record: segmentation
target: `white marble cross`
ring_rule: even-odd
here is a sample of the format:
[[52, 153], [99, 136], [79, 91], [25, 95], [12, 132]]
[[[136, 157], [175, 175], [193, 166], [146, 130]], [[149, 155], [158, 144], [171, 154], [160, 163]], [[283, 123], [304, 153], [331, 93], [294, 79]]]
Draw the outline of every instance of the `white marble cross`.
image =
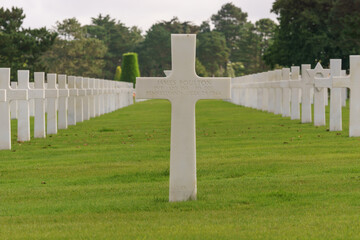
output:
[[101, 115], [105, 114], [105, 95], [104, 82], [106, 81], [102, 80], [99, 80], [99, 91], [98, 89], [99, 97], [99, 115]]
[[290, 69], [288, 68], [283, 68], [282, 71], [282, 77], [283, 81], [280, 84], [282, 88], [282, 116], [285, 117], [290, 117], [291, 115], [291, 110], [290, 106], [291, 98], [291, 94], [289, 86], [290, 74]]
[[0, 149], [11, 149], [11, 133], [10, 110], [10, 106], [9, 102], [14, 100], [27, 101], [28, 99], [28, 91], [25, 89], [12, 89], [10, 86], [10, 68], [0, 68], [0, 113], [1, 111], [0, 118]]
[[59, 92], [58, 91], [56, 81], [57, 83], [57, 74], [47, 74], [47, 87], [45, 92], [47, 104], [47, 134], [57, 134], [57, 100], [59, 96]]
[[[311, 101], [312, 97], [311, 90], [313, 86], [313, 80], [312, 80], [307, 72], [308, 69], [311, 69], [311, 65], [306, 64], [302, 64], [301, 69], [302, 74], [301, 79], [297, 79], [298, 73], [298, 68], [296, 67], [292, 67], [292, 70], [294, 70], [294, 73], [292, 73], [292, 80], [296, 80], [295, 81], [291, 81], [289, 82], [289, 86], [292, 90], [293, 89], [301, 90], [301, 122], [304, 123], [309, 123], [312, 121], [311, 108]], [[291, 110], [292, 112], [291, 119], [296, 119], [300, 116], [300, 112], [297, 111], [298, 101], [297, 102], [295, 98], [296, 92], [293, 99], [292, 97], [292, 106], [295, 107]], [[297, 90], [292, 91], [293, 92]], [[295, 111], [292, 110], [294, 109]]]
[[290, 116], [292, 120], [299, 119], [300, 119], [300, 95], [300, 91], [299, 76], [300, 68], [297, 66], [292, 66], [291, 69], [291, 81], [289, 81], [289, 86], [291, 90], [291, 116]]
[[[26, 141], [30, 141], [30, 115], [29, 98], [25, 100], [18, 100], [18, 131], [18, 141], [22, 142]], [[27, 70], [18, 70], [18, 89], [28, 90], [27, 91], [28, 93], [30, 89], [29, 84], [29, 71]]]
[[96, 114], [95, 113], [95, 97], [96, 93], [95, 86], [95, 79], [91, 78], [90, 80], [89, 78], [89, 89], [88, 91], [90, 96], [89, 99], [89, 106], [90, 118], [94, 118]]
[[45, 73], [41, 72], [35, 72], [34, 75], [34, 89], [30, 89], [29, 92], [29, 99], [34, 99], [34, 138], [45, 138], [46, 136], [45, 125], [45, 86], [44, 82], [45, 78]]
[[332, 131], [341, 131], [342, 129], [342, 102], [341, 96], [342, 98], [342, 88], [334, 88], [332, 87], [333, 81], [332, 82], [333, 77], [336, 77], [341, 76], [341, 59], [331, 59], [330, 62], [330, 72], [331, 74], [327, 79], [326, 76], [320, 77], [315, 77], [315, 88], [329, 88], [331, 89], [330, 100], [330, 121], [329, 130]]
[[[17, 119], [18, 108], [17, 101], [17, 100], [12, 100], [10, 103], [10, 109], [11, 115], [11, 119]], [[11, 82], [11, 88], [13, 89], [17, 89], [17, 82], [13, 82], [15, 81]]]
[[265, 73], [261, 73], [261, 81], [264, 82], [264, 87], [262, 89], [262, 95], [263, 93], [262, 100], [262, 105], [261, 110], [263, 111], [267, 111], [268, 107], [268, 100], [269, 90], [266, 86], [266, 82], [268, 79], [268, 72], [263, 72]]
[[83, 77], [76, 77], [76, 87], [78, 90], [78, 96], [76, 99], [76, 122], [83, 122], [84, 120], [84, 114], [83, 116], [84, 111], [83, 108], [84, 110], [83, 102], [86, 95], [86, 91], [83, 87]]
[[83, 87], [86, 93], [86, 96], [83, 97], [83, 119], [85, 120], [89, 120], [90, 118], [90, 101], [90, 97], [92, 94], [92, 89], [90, 89], [90, 79], [88, 78], [83, 78]]
[[360, 135], [360, 77], [360, 55], [351, 55], [350, 58], [350, 76], [333, 77], [333, 81], [332, 88], [350, 88], [350, 111], [349, 132], [349, 137], [359, 137]]
[[204, 78], [198, 77], [195, 71], [196, 34], [171, 34], [172, 57], [172, 70], [170, 76], [163, 78], [159, 77], [145, 78], [137, 77], [136, 92], [136, 97], [143, 99], [168, 99], [171, 103], [171, 140], [170, 163], [170, 184], [169, 201], [180, 201], [195, 200], [197, 191], [196, 176], [196, 153], [195, 130], [195, 104], [200, 99], [230, 99], [230, 78]]
[[307, 71], [307, 70], [312, 68], [310, 64], [302, 64], [301, 67], [301, 78], [300, 82], [301, 88], [301, 122], [304, 123], [311, 123], [312, 121], [312, 102], [313, 96], [312, 92], [313, 84], [312, 80]]
[[76, 125], [77, 119], [76, 113], [76, 109], [77, 103], [76, 105], [78, 94], [78, 90], [76, 87], [76, 78], [73, 76], [69, 76], [68, 79], [69, 96], [68, 103], [68, 113], [67, 117], [68, 121], [68, 125]]
[[67, 117], [68, 104], [69, 90], [66, 83], [67, 76], [65, 75], [58, 75], [58, 89], [59, 93], [58, 106], [58, 129], [67, 129], [68, 125]]
[[282, 94], [283, 94], [282, 90], [283, 90], [280, 86], [280, 82], [282, 79], [282, 70], [277, 69], [276, 71], [275, 69], [275, 81], [277, 82], [275, 85], [275, 109], [274, 113], [277, 114], [282, 114], [282, 104], [283, 98]]
[[268, 85], [270, 86], [268, 90], [268, 112], [275, 113], [275, 102], [276, 92], [275, 88], [271, 86], [272, 82], [276, 81], [276, 72], [274, 71], [268, 71], [268, 76], [267, 74], [268, 79], [266, 80], [270, 83]]

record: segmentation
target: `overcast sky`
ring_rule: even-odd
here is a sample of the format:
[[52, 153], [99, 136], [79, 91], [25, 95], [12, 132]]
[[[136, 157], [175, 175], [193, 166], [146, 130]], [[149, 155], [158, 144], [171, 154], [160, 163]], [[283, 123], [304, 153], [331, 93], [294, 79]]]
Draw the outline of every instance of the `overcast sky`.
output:
[[128, 27], [136, 25], [145, 31], [153, 24], [162, 20], [170, 20], [173, 16], [177, 16], [180, 21], [190, 21], [196, 24], [200, 24], [203, 21], [208, 19], [219, 10], [226, 3], [231, 2], [243, 11], [248, 13], [248, 19], [253, 22], [262, 18], [270, 18], [276, 21], [276, 15], [270, 12], [271, 7], [274, 0], [176, 0], [0, 0], [2, 7], [9, 8], [13, 6], [23, 8], [26, 17], [24, 21], [24, 27], [36, 28], [45, 26], [52, 29], [56, 22], [68, 18], [75, 17], [83, 24], [89, 24], [91, 21], [91, 17], [96, 17], [99, 13], [104, 14], [108, 14], [113, 18], [119, 20]]

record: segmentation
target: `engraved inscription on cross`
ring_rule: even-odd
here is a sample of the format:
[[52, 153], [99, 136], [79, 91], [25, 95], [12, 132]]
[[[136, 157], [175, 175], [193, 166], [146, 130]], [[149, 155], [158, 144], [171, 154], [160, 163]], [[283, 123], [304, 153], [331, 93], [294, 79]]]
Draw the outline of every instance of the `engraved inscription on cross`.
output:
[[169, 76], [162, 78], [157, 77], [145, 78], [141, 77], [137, 78], [136, 91], [136, 98], [143, 99], [168, 99], [171, 103], [171, 139], [170, 162], [170, 176], [169, 201], [180, 201], [195, 200], [197, 191], [196, 178], [196, 151], [195, 128], [195, 104], [200, 99], [230, 99], [230, 78], [203, 78], [196, 75], [195, 70], [196, 34], [171, 34], [172, 68]]

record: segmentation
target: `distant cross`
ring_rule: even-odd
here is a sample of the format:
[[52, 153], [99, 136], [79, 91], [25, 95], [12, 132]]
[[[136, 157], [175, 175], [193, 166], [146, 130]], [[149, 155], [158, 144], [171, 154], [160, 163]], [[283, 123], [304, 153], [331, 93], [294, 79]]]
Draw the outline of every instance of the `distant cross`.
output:
[[170, 164], [170, 187], [169, 198], [170, 202], [179, 201], [195, 200], [197, 191], [196, 176], [196, 151], [195, 128], [195, 104], [200, 99], [230, 99], [230, 78], [202, 78], [196, 75], [195, 66], [196, 34], [171, 34], [172, 58], [172, 67], [171, 74], [166, 77], [137, 78], [136, 91], [136, 97], [140, 99], [168, 99], [171, 103], [171, 141]]
[[325, 76], [315, 77], [315, 88], [327, 88], [331, 89], [330, 100], [330, 119], [329, 130], [332, 131], [342, 131], [342, 101], [341, 97], [342, 93], [342, 88], [338, 88], [332, 87], [333, 83], [333, 77], [336, 77], [341, 76], [341, 59], [330, 59], [330, 69], [331, 75], [327, 77]]
[[351, 55], [350, 58], [350, 76], [340, 76], [332, 78], [332, 88], [350, 88], [350, 106], [349, 137], [359, 137], [360, 135], [360, 77], [360, 55]]

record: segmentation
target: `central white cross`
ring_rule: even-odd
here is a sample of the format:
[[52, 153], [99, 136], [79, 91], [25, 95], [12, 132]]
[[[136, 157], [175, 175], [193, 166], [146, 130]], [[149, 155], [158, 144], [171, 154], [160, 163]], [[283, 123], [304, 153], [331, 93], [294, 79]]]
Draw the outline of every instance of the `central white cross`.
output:
[[197, 191], [196, 176], [196, 151], [195, 128], [195, 104], [200, 99], [230, 99], [230, 78], [203, 78], [196, 75], [195, 68], [196, 34], [171, 34], [172, 61], [172, 70], [169, 76], [162, 78], [158, 77], [146, 78], [137, 77], [136, 92], [136, 98], [143, 99], [168, 99], [171, 103], [171, 141], [170, 164], [170, 184], [169, 201], [180, 201], [195, 200]]

